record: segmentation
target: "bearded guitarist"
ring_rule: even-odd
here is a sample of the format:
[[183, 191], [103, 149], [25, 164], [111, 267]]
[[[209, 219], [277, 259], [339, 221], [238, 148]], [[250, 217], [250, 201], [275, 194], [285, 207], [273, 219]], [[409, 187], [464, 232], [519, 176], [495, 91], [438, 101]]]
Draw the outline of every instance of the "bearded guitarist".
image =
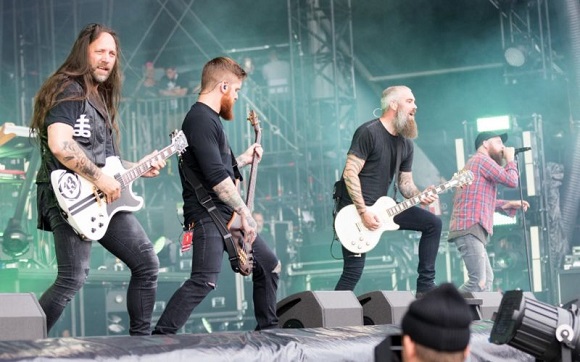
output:
[[277, 327], [276, 304], [277, 285], [281, 266], [276, 256], [256, 231], [256, 223], [249, 208], [243, 200], [235, 185], [237, 167], [243, 167], [261, 158], [263, 151], [259, 143], [254, 143], [238, 157], [234, 158], [220, 117], [225, 120], [233, 120], [233, 107], [247, 74], [232, 58], [218, 57], [205, 64], [202, 71], [199, 98], [185, 117], [182, 128], [189, 145], [181, 160], [180, 176], [183, 189], [185, 237], [190, 238], [192, 253], [192, 268], [190, 277], [171, 297], [153, 332], [155, 334], [175, 334], [185, 324], [193, 310], [212, 290], [216, 288], [226, 246], [226, 239], [211, 215], [213, 208], [207, 208], [200, 201], [188, 175], [195, 175], [224, 224], [236, 213], [240, 220], [240, 227], [246, 242], [251, 244], [254, 254], [252, 277], [254, 310], [258, 330]]
[[[396, 176], [394, 187], [407, 199], [421, 194], [412, 177], [412, 166], [414, 146], [412, 141], [417, 135], [415, 116], [417, 108], [412, 90], [405, 86], [393, 86], [384, 90], [381, 99], [381, 117], [367, 122], [358, 127], [353, 136], [342, 178], [335, 186], [336, 212], [348, 205], [354, 204], [365, 228], [369, 230], [378, 230], [381, 226], [380, 216], [375, 208], [371, 208], [380, 197], [385, 196], [392, 181]], [[411, 230], [420, 231], [418, 277], [416, 287], [417, 297], [435, 287], [435, 262], [439, 246], [442, 224], [440, 218], [423, 208], [412, 206], [394, 217], [394, 222], [399, 225], [401, 230]], [[335, 290], [353, 290], [360, 279], [364, 268], [366, 254], [349, 251], [343, 245], [342, 250], [344, 263], [343, 270]], [[420, 204], [428, 205], [438, 198], [436, 193], [426, 193]], [[388, 238], [388, 233], [384, 233], [384, 239]]]

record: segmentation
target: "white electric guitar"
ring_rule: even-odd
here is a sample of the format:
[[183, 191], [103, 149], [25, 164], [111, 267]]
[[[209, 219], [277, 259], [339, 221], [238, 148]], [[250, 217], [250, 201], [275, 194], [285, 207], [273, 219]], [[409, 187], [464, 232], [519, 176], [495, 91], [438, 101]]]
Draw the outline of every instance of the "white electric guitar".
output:
[[386, 231], [399, 229], [399, 225], [394, 222], [393, 218], [398, 214], [419, 203], [424, 196], [439, 194], [455, 187], [461, 187], [473, 181], [473, 173], [469, 170], [463, 170], [454, 175], [452, 179], [438, 186], [431, 190], [428, 190], [412, 198], [405, 200], [398, 204], [391, 198], [387, 196], [380, 197], [373, 205], [367, 208], [380, 218], [381, 226], [377, 229], [372, 231], [367, 229], [364, 225], [355, 205], [351, 204], [341, 209], [337, 214], [334, 223], [336, 233], [341, 244], [348, 250], [354, 253], [366, 253], [373, 249], [378, 243], [383, 232]]
[[84, 238], [92, 240], [100, 240], [106, 232], [111, 218], [117, 211], [137, 211], [143, 206], [143, 198], [134, 194], [131, 188], [132, 182], [150, 170], [153, 161], [166, 159], [176, 153], [182, 153], [188, 145], [187, 140], [182, 131], [174, 131], [171, 136], [173, 143], [151, 157], [129, 169], [124, 168], [119, 158], [114, 156], [108, 157], [102, 171], [106, 174], [115, 178], [121, 185], [121, 197], [108, 205], [104, 193], [88, 180], [77, 174], [68, 170], [57, 169], [51, 173], [51, 183], [60, 207], [68, 223]]

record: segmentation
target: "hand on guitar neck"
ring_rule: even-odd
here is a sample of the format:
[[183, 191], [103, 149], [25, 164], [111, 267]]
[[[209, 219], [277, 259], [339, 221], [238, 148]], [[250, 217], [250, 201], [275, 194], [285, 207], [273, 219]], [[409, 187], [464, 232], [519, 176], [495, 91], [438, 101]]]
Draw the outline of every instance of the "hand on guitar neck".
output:
[[263, 154], [263, 150], [262, 146], [258, 143], [254, 143], [242, 154], [237, 157], [238, 167], [242, 167], [251, 164], [255, 161], [258, 162], [261, 160]]

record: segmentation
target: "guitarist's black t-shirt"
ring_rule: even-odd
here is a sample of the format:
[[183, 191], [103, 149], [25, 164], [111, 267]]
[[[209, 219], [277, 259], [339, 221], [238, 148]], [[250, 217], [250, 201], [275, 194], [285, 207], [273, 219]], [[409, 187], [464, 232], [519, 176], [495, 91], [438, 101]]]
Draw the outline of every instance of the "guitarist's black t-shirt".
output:
[[[212, 189], [227, 177], [234, 179], [231, 150], [219, 116], [215, 111], [205, 104], [198, 102], [191, 107], [184, 120], [182, 128], [188, 142], [188, 147], [182, 157], [186, 167], [192, 169], [198, 179], [212, 198], [213, 202], [220, 211], [226, 222], [231, 218], [233, 210], [219, 199]], [[183, 188], [182, 194], [184, 201], [184, 217], [185, 225], [189, 225], [193, 221], [209, 216], [206, 210], [198, 201], [194, 189], [185, 181], [183, 173], [180, 168], [180, 175]]]
[[[403, 172], [410, 172], [412, 168], [413, 154], [413, 145], [412, 141], [401, 136], [394, 136], [389, 133], [382, 124], [378, 118], [365, 123], [358, 127], [354, 134], [348, 154], [352, 154], [361, 159], [365, 160], [365, 164], [358, 176], [360, 180], [363, 197], [366, 205], [371, 206], [382, 196], [386, 196], [394, 176], [397, 159], [397, 144], [402, 142], [402, 152], [399, 170]], [[352, 203], [352, 202], [345, 188], [338, 206], [339, 209]], [[341, 184], [345, 185], [343, 179]]]

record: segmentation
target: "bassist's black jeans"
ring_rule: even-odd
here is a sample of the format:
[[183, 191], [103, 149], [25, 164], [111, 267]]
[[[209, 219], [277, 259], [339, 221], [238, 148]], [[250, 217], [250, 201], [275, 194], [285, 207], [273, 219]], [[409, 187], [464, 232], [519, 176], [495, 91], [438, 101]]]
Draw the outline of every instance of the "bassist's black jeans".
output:
[[[419, 243], [419, 261], [417, 270], [418, 274], [416, 289], [417, 293], [423, 293], [435, 287], [435, 263], [438, 251], [442, 227], [442, 223], [440, 218], [432, 213], [417, 206], [414, 206], [395, 216], [394, 221], [400, 226], [400, 230], [408, 230], [419, 231], [422, 233]], [[343, 272], [334, 290], [353, 290], [360, 279], [364, 268], [366, 258], [366, 254], [355, 254], [342, 247], [342, 251], [344, 259]], [[383, 234], [382, 239], [388, 238], [388, 232]]]
[[[209, 216], [196, 222], [194, 228], [194, 236], [192, 244], [192, 267], [190, 278], [173, 294], [155, 327], [153, 334], [176, 334], [179, 329], [185, 325], [192, 312], [217, 285], [218, 277], [222, 267], [223, 256], [225, 249], [224, 241], [218, 229]], [[252, 274], [254, 311], [257, 324], [256, 330], [275, 328], [279, 325], [276, 313], [276, 295], [280, 270], [280, 265], [277, 257], [262, 238], [258, 235], [252, 246], [254, 258], [254, 265]]]

